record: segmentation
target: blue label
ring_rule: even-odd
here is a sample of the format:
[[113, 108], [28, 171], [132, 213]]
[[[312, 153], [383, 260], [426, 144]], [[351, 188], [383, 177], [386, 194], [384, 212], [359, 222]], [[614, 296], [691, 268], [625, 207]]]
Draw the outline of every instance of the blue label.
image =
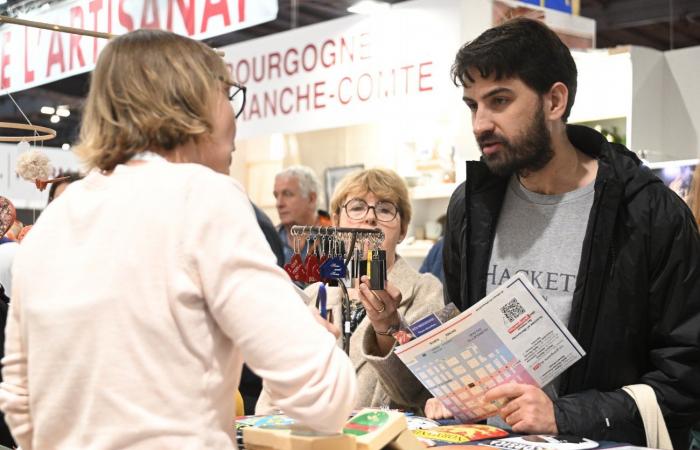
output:
[[415, 337], [420, 336], [436, 328], [442, 324], [435, 314], [431, 314], [421, 319], [420, 319], [409, 326], [409, 329]]
[[555, 10], [560, 11], [571, 14], [572, 12], [572, 8], [573, 0], [545, 0], [545, 6], [546, 8]]
[[560, 11], [571, 14], [572, 10], [573, 0], [519, 0], [523, 3], [543, 7], [549, 9]]
[[320, 274], [323, 278], [332, 279], [341, 279], [345, 277], [346, 273], [346, 267], [342, 258], [343, 257], [334, 257], [326, 260], [319, 268]]

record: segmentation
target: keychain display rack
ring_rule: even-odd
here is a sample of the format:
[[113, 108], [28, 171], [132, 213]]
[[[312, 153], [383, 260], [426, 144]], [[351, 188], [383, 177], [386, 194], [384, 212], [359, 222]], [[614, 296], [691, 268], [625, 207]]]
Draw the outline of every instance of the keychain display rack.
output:
[[296, 225], [291, 227], [291, 233], [292, 237], [306, 238], [334, 238], [345, 242], [346, 253], [344, 257], [345, 264], [349, 263], [354, 251], [357, 241], [365, 242], [369, 242], [378, 246], [384, 241], [384, 233], [378, 228], [372, 229], [340, 227], [328, 226], [324, 227], [314, 226], [300, 226]]
[[[359, 278], [359, 262], [365, 253], [365, 249], [379, 249], [385, 237], [383, 232], [379, 228], [373, 229], [338, 227], [329, 226], [325, 227], [313, 226], [293, 226], [291, 231], [295, 252], [298, 256], [300, 246], [299, 242], [305, 240], [309, 243], [308, 247], [309, 253], [317, 251], [316, 243], [321, 242], [322, 252], [329, 249], [331, 253], [339, 256], [343, 255], [335, 262], [336, 267], [342, 266], [333, 279], [337, 280], [342, 293], [341, 321], [342, 343], [345, 352], [349, 354], [349, 345], [352, 332], [351, 327], [352, 306], [349, 294], [344, 282], [347, 275], [347, 269], [349, 265], [353, 266], [351, 278]], [[315, 304], [325, 318], [326, 303], [325, 285], [321, 285]], [[285, 266], [294, 280], [293, 268]]]

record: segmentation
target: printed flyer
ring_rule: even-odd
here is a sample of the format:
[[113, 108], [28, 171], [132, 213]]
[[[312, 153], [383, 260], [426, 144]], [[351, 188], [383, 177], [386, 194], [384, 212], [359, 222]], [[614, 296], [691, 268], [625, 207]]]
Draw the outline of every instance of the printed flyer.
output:
[[481, 401], [485, 392], [498, 385], [512, 382], [540, 386], [548, 384], [585, 354], [583, 350], [524, 274], [519, 273], [476, 304], [456, 317], [413, 340], [396, 348], [395, 353], [430, 392], [450, 410], [455, 418], [465, 423], [477, 421], [496, 414], [499, 405]]

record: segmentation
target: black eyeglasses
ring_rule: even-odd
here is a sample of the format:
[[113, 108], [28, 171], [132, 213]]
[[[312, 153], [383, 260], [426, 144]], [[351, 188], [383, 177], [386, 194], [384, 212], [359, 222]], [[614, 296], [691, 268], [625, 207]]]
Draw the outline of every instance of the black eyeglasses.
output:
[[231, 86], [229, 92], [229, 99], [233, 104], [234, 112], [237, 119], [243, 111], [245, 106], [246, 100], [246, 86], [234, 82]]
[[349, 200], [343, 207], [351, 220], [361, 220], [365, 218], [370, 209], [373, 209], [377, 220], [383, 222], [390, 222], [398, 215], [398, 207], [389, 201], [379, 201], [373, 206], [368, 205], [364, 200], [357, 198]]

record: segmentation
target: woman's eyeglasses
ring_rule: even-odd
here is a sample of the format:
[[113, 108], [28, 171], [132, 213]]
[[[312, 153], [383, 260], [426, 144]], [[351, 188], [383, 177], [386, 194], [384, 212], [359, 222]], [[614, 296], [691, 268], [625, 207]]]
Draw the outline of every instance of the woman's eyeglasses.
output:
[[231, 86], [229, 92], [229, 99], [233, 104], [234, 113], [237, 119], [243, 111], [245, 106], [246, 100], [246, 86], [234, 82]]
[[398, 207], [389, 201], [379, 201], [373, 206], [368, 205], [364, 200], [355, 198], [355, 199], [350, 200], [343, 206], [349, 218], [353, 220], [361, 220], [365, 218], [371, 208], [374, 212], [376, 219], [381, 222], [390, 222], [398, 215]]

